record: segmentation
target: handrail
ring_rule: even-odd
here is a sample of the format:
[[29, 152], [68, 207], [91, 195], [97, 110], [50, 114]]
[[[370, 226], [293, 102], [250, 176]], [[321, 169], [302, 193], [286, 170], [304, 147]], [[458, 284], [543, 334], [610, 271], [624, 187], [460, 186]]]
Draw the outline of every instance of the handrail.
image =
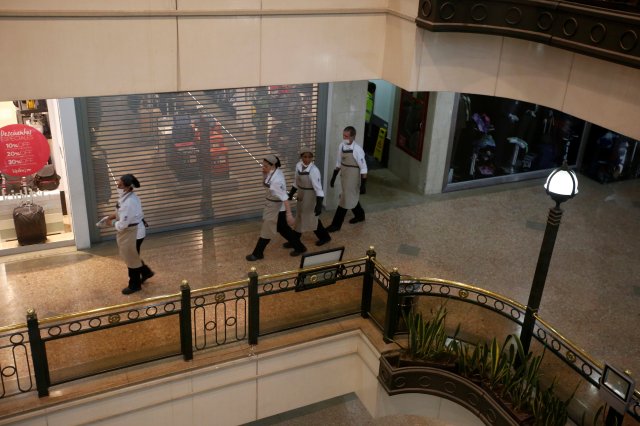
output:
[[202, 293], [205, 293], [211, 291], [217, 291], [228, 288], [250, 283], [248, 279], [244, 279], [238, 281], [227, 283], [196, 289], [191, 291], [191, 295]]
[[346, 260], [330, 263], [325, 263], [321, 265], [316, 265], [309, 267], [287, 271], [273, 274], [259, 275], [258, 278], [259, 281], [271, 280], [275, 279], [294, 275], [298, 275], [301, 273], [306, 273], [329, 268], [343, 265], [345, 264], [358, 262], [367, 260], [369, 258], [365, 256], [366, 257], [357, 258]]
[[144, 299], [139, 301], [129, 302], [123, 304], [113, 305], [108, 307], [104, 307], [91, 310], [68, 314], [64, 314], [39, 320], [39, 325], [44, 325], [52, 323], [85, 316], [89, 316], [118, 309], [120, 309], [147, 304], [152, 304], [173, 298], [180, 298], [180, 293], [173, 293], [175, 294], [163, 295]]
[[[388, 295], [382, 335], [388, 341], [393, 340], [399, 311], [400, 296], [424, 296], [449, 297], [462, 301], [475, 304], [504, 316], [518, 325], [520, 316], [528, 307], [501, 294], [472, 285], [446, 279], [401, 275], [395, 267], [390, 271], [376, 259], [372, 246], [364, 257], [328, 263], [282, 272], [258, 276], [255, 268], [250, 269], [249, 278], [202, 288], [191, 291], [186, 280], [182, 282], [181, 293], [157, 296], [137, 301], [46, 318], [40, 321], [32, 310], [28, 311], [27, 323], [0, 327], [0, 334], [11, 343], [0, 348], [20, 347], [24, 349], [26, 366], [30, 369], [27, 377], [31, 380], [31, 364], [35, 373], [39, 395], [44, 396], [50, 383], [45, 343], [63, 336], [58, 334], [41, 337], [41, 331], [57, 327], [63, 321], [83, 317], [80, 321], [94, 321], [96, 316], [127, 308], [140, 309], [157, 307], [159, 302], [168, 301], [173, 304], [178, 301], [181, 305], [179, 310], [172, 310], [166, 315], [180, 315], [181, 351], [186, 360], [193, 356], [193, 349], [199, 350], [247, 339], [255, 345], [259, 336], [259, 301], [262, 296], [257, 290], [257, 285], [265, 285], [284, 278], [287, 282], [286, 290], [292, 290], [291, 279], [297, 284], [299, 275], [334, 268], [343, 271], [353, 267], [351, 274], [339, 273], [335, 282], [363, 276], [360, 314], [364, 317], [369, 317], [371, 290], [372, 282], [378, 278]], [[604, 366], [537, 315], [534, 315], [539, 332], [536, 338], [581, 375], [582, 379], [597, 387]], [[114, 324], [90, 325], [91, 329], [70, 328], [71, 334], [95, 331], [116, 326], [116, 320]], [[636, 417], [640, 390], [634, 389], [634, 407], [632, 412]], [[12, 374], [17, 380], [24, 379], [24, 373], [19, 373], [16, 364]], [[34, 391], [32, 384], [23, 388], [17, 387], [20, 392]], [[18, 337], [5, 334], [14, 330], [21, 330]], [[205, 340], [191, 342], [192, 333]], [[26, 347], [27, 343], [31, 348], [32, 358], [27, 356]], [[229, 327], [235, 328], [228, 339]], [[470, 293], [475, 293], [476, 300], [469, 298]], [[28, 328], [29, 341], [24, 337]], [[330, 317], [323, 317], [318, 321], [326, 321]], [[451, 292], [451, 288], [459, 289], [457, 293]], [[0, 398], [11, 395], [2, 393]], [[128, 318], [134, 322], [140, 319]], [[252, 334], [250, 329], [257, 326]], [[485, 302], [493, 301], [493, 306]], [[155, 313], [148, 316], [152, 320]], [[40, 350], [40, 360], [36, 354]], [[581, 362], [576, 363], [577, 356]], [[362, 270], [363, 261], [366, 267]]]
[[[455, 287], [459, 287], [466, 290], [470, 290], [481, 294], [488, 295], [498, 300], [515, 306], [523, 310], [526, 310], [526, 305], [520, 303], [503, 295], [471, 285], [462, 283], [460, 282], [442, 279], [426, 277], [423, 278], [413, 277], [406, 275], [401, 275], [401, 284], [410, 284], [414, 282], [427, 283], [427, 284], [432, 283], [450, 285]], [[411, 280], [411, 283], [406, 282]]]

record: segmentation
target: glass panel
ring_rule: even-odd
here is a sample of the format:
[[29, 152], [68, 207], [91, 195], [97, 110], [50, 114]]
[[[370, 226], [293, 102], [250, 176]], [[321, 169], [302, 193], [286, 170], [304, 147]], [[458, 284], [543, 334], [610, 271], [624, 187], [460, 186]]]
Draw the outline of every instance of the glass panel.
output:
[[631, 139], [619, 134], [598, 126], [592, 124], [589, 134], [582, 163], [582, 173], [602, 183], [628, 179], [634, 179], [640, 177], [640, 142]]
[[569, 165], [576, 165], [579, 145], [585, 122], [554, 109], [511, 99], [480, 95], [460, 94], [457, 115], [455, 122], [454, 137], [450, 167], [449, 183], [461, 182], [479, 179], [511, 175], [532, 171], [550, 169], [560, 166], [565, 157]]
[[[542, 372], [541, 381], [542, 388], [546, 389], [555, 381], [554, 389], [556, 396], [563, 400], [567, 400], [577, 387], [576, 394], [569, 404], [568, 408], [570, 416], [574, 421], [579, 420], [584, 417], [584, 424], [589, 425], [596, 424], [593, 420], [598, 409], [605, 404], [598, 396], [598, 388], [589, 382], [580, 374], [568, 364], [561, 359], [566, 354], [558, 354], [549, 349], [544, 350], [544, 346], [538, 341], [534, 339], [531, 345], [532, 352], [536, 355], [540, 355], [544, 352], [543, 360], [540, 367], [540, 371]], [[603, 424], [600, 416], [601, 421], [597, 424]]]
[[388, 293], [379, 283], [373, 282], [372, 300], [370, 313], [370, 317], [382, 328], [384, 325], [386, 314], [386, 305]]
[[298, 292], [292, 290], [268, 295], [260, 296], [260, 334], [262, 335], [325, 320], [360, 312], [362, 287], [362, 276], [340, 281], [334, 284]]
[[74, 236], [71, 227], [71, 218], [68, 211], [67, 191], [67, 178], [64, 161], [60, 155], [62, 142], [56, 133], [52, 134], [49, 123], [58, 119], [57, 115], [50, 116], [46, 99], [30, 99], [0, 103], [0, 144], [3, 154], [0, 162], [0, 249], [13, 249], [20, 246], [73, 240]]
[[[135, 322], [120, 326], [75, 335], [45, 342], [51, 379], [51, 383], [54, 384], [95, 374], [114, 369], [173, 355], [180, 354], [179, 315], [175, 314], [144, 321]], [[127, 334], [132, 338], [127, 338], [122, 336]]]
[[501, 345], [508, 335], [520, 333], [520, 326], [512, 320], [487, 308], [463, 301], [450, 298], [427, 296], [414, 296], [413, 301], [413, 309], [421, 312], [426, 320], [431, 319], [440, 305], [445, 304], [447, 312], [445, 326], [450, 337], [454, 334], [456, 328], [460, 323], [460, 331], [458, 335], [458, 339], [474, 344], [480, 341], [490, 342], [495, 337]]

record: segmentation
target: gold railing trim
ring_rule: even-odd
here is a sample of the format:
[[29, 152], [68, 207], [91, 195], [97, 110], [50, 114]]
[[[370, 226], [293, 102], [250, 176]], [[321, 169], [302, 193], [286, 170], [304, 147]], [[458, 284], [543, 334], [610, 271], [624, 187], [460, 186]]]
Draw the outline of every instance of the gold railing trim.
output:
[[377, 260], [377, 258], [372, 258], [374, 259], [371, 259], [375, 267], [381, 271], [384, 276], [388, 278], [390, 277], [390, 273], [388, 269]]
[[299, 269], [273, 274], [260, 275], [258, 278], [259, 281], [269, 280], [277, 278], [282, 277], [293, 275], [297, 275], [301, 273], [333, 267], [357, 262], [361, 261], [365, 261], [369, 258], [366, 256], [364, 257], [347, 260], [340, 261], [332, 263], [328, 263], [316, 265], [302, 269]]
[[241, 280], [212, 286], [196, 289], [191, 291], [192, 296], [197, 293], [201, 293], [211, 291], [217, 291], [229, 287], [239, 286], [244, 284], [248, 285], [249, 278]]
[[24, 329], [28, 328], [26, 323], [17, 323], [19, 324], [14, 324], [6, 326], [0, 327], [0, 334], [5, 334], [3, 333], [14, 331], [12, 330]]
[[180, 302], [180, 293], [174, 293], [176, 294], [165, 295], [153, 297], [131, 302], [85, 311], [45, 318], [39, 321], [39, 325], [49, 324], [53, 322], [58, 322], [83, 316], [94, 316], [101, 313], [118, 309], [122, 309], [137, 305], [142, 308], [149, 304], [155, 303], [173, 298], [177, 298], [176, 302]]
[[498, 293], [475, 286], [455, 281], [426, 277], [412, 277], [407, 275], [403, 275], [400, 281], [413, 281], [422, 282], [422, 281], [448, 285], [457, 286], [467, 290], [471, 290], [484, 295], [488, 295], [503, 302], [506, 302], [519, 308], [526, 312], [526, 306], [516, 301]]

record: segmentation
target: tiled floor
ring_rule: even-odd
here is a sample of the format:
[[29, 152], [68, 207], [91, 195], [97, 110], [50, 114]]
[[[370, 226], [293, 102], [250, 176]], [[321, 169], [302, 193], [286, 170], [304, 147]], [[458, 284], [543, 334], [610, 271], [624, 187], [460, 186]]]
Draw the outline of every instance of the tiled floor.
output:
[[[448, 279], [475, 285], [502, 294], [525, 305], [535, 268], [548, 210], [554, 204], [543, 191], [541, 180], [425, 197], [404, 189], [398, 179], [386, 170], [376, 170], [370, 174], [368, 193], [361, 199], [368, 216], [366, 222], [353, 225], [346, 223], [327, 247], [346, 246], [345, 258], [361, 257], [372, 244], [379, 260], [389, 268], [397, 267], [401, 274]], [[249, 263], [243, 257], [253, 249], [261, 224], [256, 220], [204, 229], [194, 229], [150, 235], [143, 245], [143, 258], [157, 272], [140, 293], [126, 297], [119, 290], [126, 285], [126, 270], [118, 257], [115, 242], [105, 242], [83, 252], [69, 247], [4, 257], [0, 264], [0, 325], [24, 323], [26, 308], [34, 308], [40, 318], [85, 310], [178, 292], [181, 281], [186, 278], [194, 289], [244, 278], [253, 265], [260, 275], [296, 269], [300, 262], [281, 247], [282, 241], [274, 240], [267, 248], [264, 261]], [[598, 360], [606, 360], [624, 369], [640, 372], [640, 333], [637, 327], [640, 316], [640, 181], [631, 181], [602, 185], [581, 176], [579, 196], [563, 204], [565, 212], [558, 235], [540, 309], [541, 316], [561, 333]], [[314, 248], [315, 237], [310, 233], [303, 238], [309, 248]], [[324, 224], [329, 224], [333, 212], [325, 212], [322, 216]]]

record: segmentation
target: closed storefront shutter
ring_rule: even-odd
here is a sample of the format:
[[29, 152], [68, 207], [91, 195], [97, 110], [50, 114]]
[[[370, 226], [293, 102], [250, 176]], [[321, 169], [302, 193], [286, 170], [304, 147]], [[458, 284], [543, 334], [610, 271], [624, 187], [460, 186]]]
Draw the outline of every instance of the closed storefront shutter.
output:
[[[135, 174], [142, 186], [137, 191], [142, 200], [145, 217], [153, 232], [211, 223], [217, 223], [259, 216], [263, 207], [264, 193], [262, 182], [261, 163], [266, 154], [272, 153], [280, 157], [289, 187], [293, 181], [293, 171], [298, 158], [299, 147], [304, 144], [315, 151], [318, 89], [316, 84], [280, 86], [86, 98], [86, 106], [96, 205], [96, 219], [113, 213], [117, 199], [115, 180], [126, 173]], [[103, 237], [114, 233], [110, 229], [101, 231]]]

